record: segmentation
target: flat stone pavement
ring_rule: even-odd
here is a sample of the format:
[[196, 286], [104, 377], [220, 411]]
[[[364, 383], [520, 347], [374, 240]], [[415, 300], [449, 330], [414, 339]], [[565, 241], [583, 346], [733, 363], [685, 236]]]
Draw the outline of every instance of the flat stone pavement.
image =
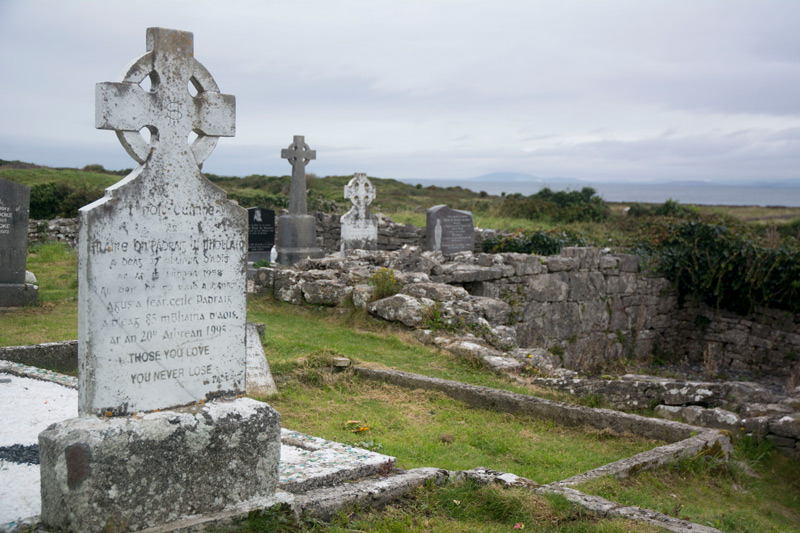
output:
[[[38, 443], [38, 434], [52, 423], [78, 416], [77, 379], [19, 364], [0, 361], [0, 435], [0, 531], [12, 531], [22, 523], [28, 523], [41, 511], [39, 464], [29, 464], [24, 461], [30, 458], [31, 446]], [[279, 468], [279, 489], [291, 493], [304, 493], [391, 470], [395, 462], [395, 458], [381, 454], [306, 435], [282, 428], [281, 462]]]

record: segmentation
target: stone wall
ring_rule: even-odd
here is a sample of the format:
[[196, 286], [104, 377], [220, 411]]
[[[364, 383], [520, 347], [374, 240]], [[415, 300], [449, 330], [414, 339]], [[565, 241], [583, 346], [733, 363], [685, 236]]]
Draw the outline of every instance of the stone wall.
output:
[[[379, 223], [378, 232], [378, 249], [389, 251], [398, 250], [404, 246], [417, 246], [421, 248], [426, 248], [425, 229], [409, 224], [402, 224], [394, 222], [388, 217], [378, 214]], [[315, 213], [317, 223], [317, 237], [318, 243], [327, 255], [340, 251], [340, 238], [341, 232], [340, 215], [334, 214], [330, 215], [319, 212]], [[475, 241], [474, 252], [481, 252], [482, 241], [497, 235], [498, 231], [479, 228], [475, 228]]]
[[[483, 322], [507, 345], [509, 340], [521, 347], [542, 347], [553, 353], [566, 368], [588, 371], [611, 370], [619, 363], [656, 357], [674, 361], [685, 359], [721, 375], [766, 374], [785, 377], [800, 372], [800, 329], [796, 318], [769, 311], [750, 318], [707, 309], [679, 307], [677, 297], [668, 280], [639, 271], [638, 257], [624, 254], [605, 254], [595, 248], [565, 248], [559, 255], [547, 257], [519, 254], [459, 254], [445, 256], [408, 247], [394, 252], [363, 252], [340, 259], [331, 258], [304, 263], [295, 269], [270, 269], [256, 275], [256, 292], [271, 291], [281, 300], [316, 305], [338, 305], [352, 300], [362, 308], [370, 297], [368, 279], [378, 268], [393, 268], [404, 287], [399, 296], [369, 305], [370, 312], [416, 327], [423, 327], [423, 308], [436, 300], [442, 307], [443, 317], [453, 316], [480, 326]], [[458, 294], [432, 285], [456, 287], [464, 292]]]
[[58, 218], [51, 220], [29, 220], [28, 239], [28, 243], [42, 243], [50, 241], [54, 241], [65, 242], [71, 246], [76, 246], [78, 236], [79, 222], [79, 218]]

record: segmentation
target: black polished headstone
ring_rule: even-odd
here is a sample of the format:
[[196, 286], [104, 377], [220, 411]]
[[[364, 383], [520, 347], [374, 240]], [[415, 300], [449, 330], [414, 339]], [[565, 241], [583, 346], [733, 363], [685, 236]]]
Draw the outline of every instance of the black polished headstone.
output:
[[255, 262], [261, 260], [270, 260], [270, 253], [275, 243], [275, 212], [269, 209], [258, 207], [248, 208], [248, 261]]
[[36, 301], [38, 296], [38, 290], [35, 285], [25, 284], [30, 193], [30, 188], [25, 185], [6, 180], [0, 179], [0, 307], [13, 307], [25, 305]]
[[472, 212], [452, 209], [445, 205], [438, 205], [428, 209], [426, 219], [426, 233], [427, 249], [448, 254], [465, 251], [474, 251], [474, 225]]

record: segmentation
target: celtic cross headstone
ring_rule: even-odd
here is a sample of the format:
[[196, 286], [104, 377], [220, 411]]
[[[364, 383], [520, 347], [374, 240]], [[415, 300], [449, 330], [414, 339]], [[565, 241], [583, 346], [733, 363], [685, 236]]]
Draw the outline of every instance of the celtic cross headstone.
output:
[[324, 255], [322, 249], [318, 247], [316, 240], [316, 220], [314, 216], [307, 214], [307, 195], [305, 179], [305, 167], [312, 160], [316, 159], [316, 151], [311, 149], [305, 142], [304, 136], [294, 136], [292, 144], [287, 148], [281, 150], [281, 157], [288, 160], [292, 167], [292, 176], [290, 190], [290, 197], [289, 214], [278, 218], [277, 251], [277, 262], [284, 265], [292, 265], [305, 258], [318, 258]]
[[[278, 478], [280, 415], [267, 404], [241, 397], [245, 391], [245, 288], [248, 214], [202, 175], [199, 167], [214, 148], [219, 137], [235, 135], [235, 97], [223, 94], [207, 70], [194, 57], [192, 33], [151, 27], [147, 31], [147, 52], [131, 64], [120, 82], [99, 83], [96, 87], [96, 128], [114, 130], [128, 153], [140, 164], [128, 176], [107, 190], [104, 197], [80, 209], [79, 262], [79, 416], [53, 425], [39, 435], [43, 522], [57, 530], [100, 531], [112, 525], [129, 530], [145, 529], [200, 513], [212, 513], [273, 496]], [[139, 134], [143, 127], [151, 132], [147, 141]], [[139, 84], [149, 76], [149, 91]], [[210, 490], [190, 490], [186, 487], [214, 487]]]
[[356, 173], [344, 189], [344, 197], [352, 202], [352, 207], [341, 219], [341, 248], [342, 252], [355, 249], [377, 250], [378, 226], [378, 219], [368, 208], [369, 204], [376, 198], [375, 188], [364, 173]]

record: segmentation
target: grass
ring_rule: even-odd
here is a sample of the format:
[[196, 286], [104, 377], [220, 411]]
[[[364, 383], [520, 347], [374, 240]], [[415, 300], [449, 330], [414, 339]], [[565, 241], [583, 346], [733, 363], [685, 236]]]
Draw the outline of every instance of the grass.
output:
[[470, 481], [438, 487], [431, 484], [417, 488], [414, 492], [381, 510], [367, 509], [348, 509], [340, 513], [330, 524], [304, 523], [298, 527], [293, 524], [287, 513], [252, 514], [236, 531], [240, 533], [274, 531], [389, 532], [457, 532], [472, 531], [495, 532], [523, 531], [544, 532], [654, 532], [659, 530], [649, 525], [618, 519], [599, 518], [570, 503], [560, 495], [540, 496], [521, 488], [504, 489], [497, 486], [482, 486]]
[[689, 458], [674, 462], [660, 469], [641, 473], [628, 479], [603, 478], [588, 482], [577, 488], [587, 493], [601, 496], [624, 505], [636, 505], [717, 528], [727, 532], [800, 531], [800, 462], [770, 451], [767, 444], [756, 444], [750, 439], [742, 439], [735, 444], [735, 462], [723, 462], [710, 458]]
[[268, 401], [281, 413], [283, 425], [291, 429], [352, 445], [371, 448], [396, 457], [399, 468], [435, 467], [453, 470], [467, 470], [479, 466], [514, 473], [544, 483], [562, 479], [652, 448], [661, 443], [640, 438], [603, 431], [563, 427], [553, 421], [472, 408], [439, 392], [407, 389], [379, 382], [359, 380], [350, 373], [331, 374], [304, 364], [288, 380], [286, 370], [282, 372], [281, 395]]

